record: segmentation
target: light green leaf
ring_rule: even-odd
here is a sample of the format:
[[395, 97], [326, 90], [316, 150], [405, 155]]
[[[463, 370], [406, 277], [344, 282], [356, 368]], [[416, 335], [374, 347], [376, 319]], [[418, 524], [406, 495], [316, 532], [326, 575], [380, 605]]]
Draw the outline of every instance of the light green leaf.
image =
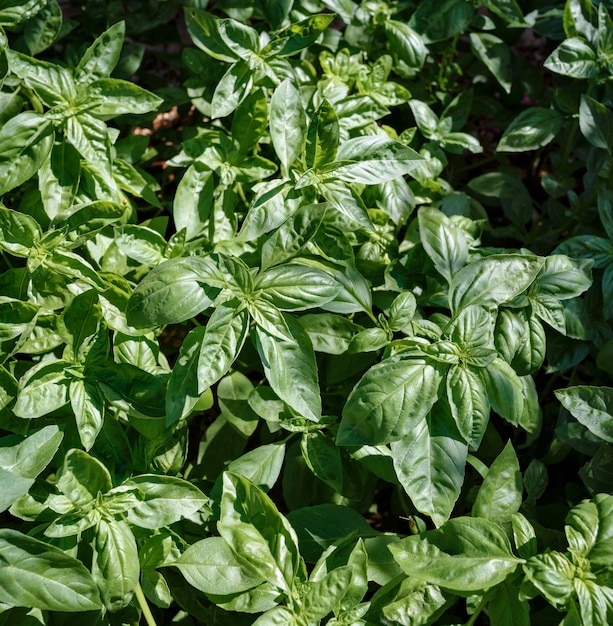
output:
[[457, 312], [470, 305], [477, 304], [487, 307], [497, 306], [511, 300], [529, 287], [539, 272], [543, 264], [543, 259], [535, 256], [527, 256], [516, 254], [495, 254], [477, 260], [468, 264], [456, 273], [451, 283], [449, 293], [449, 300], [452, 311]]
[[395, 470], [399, 481], [418, 511], [430, 516], [437, 526], [441, 526], [448, 519], [459, 496], [464, 479], [464, 472], [468, 449], [450, 415], [445, 410], [439, 410], [435, 407], [430, 415], [423, 419], [400, 441], [392, 442], [391, 447]]
[[311, 119], [308, 126], [303, 153], [304, 162], [307, 169], [318, 169], [331, 162], [335, 159], [339, 142], [339, 125], [337, 116], [333, 107], [327, 100], [324, 100], [319, 107]]
[[288, 522], [278, 511], [270, 498], [246, 478], [227, 472], [223, 474], [223, 493], [221, 501], [221, 519], [218, 525], [219, 532], [231, 548], [237, 561], [242, 564], [249, 576], [265, 579], [280, 589], [289, 591], [302, 561], [298, 551], [298, 542], [295, 532]]
[[186, 228], [186, 239], [192, 239], [203, 232], [212, 210], [214, 186], [212, 172], [197, 162], [187, 169], [177, 187], [173, 204], [173, 218], [177, 231]]
[[517, 425], [522, 417], [524, 405], [523, 385], [512, 367], [500, 358], [496, 358], [487, 367], [479, 369], [479, 374], [487, 391], [489, 401], [493, 410], [512, 424]]
[[188, 582], [197, 589], [206, 593], [220, 596], [240, 593], [252, 588], [264, 582], [264, 578], [252, 575], [238, 562], [231, 549], [222, 537], [209, 537], [193, 544], [184, 552], [178, 560], [170, 564], [179, 569]]
[[107, 521], [104, 517], [97, 523], [93, 548], [92, 576], [98, 585], [104, 605], [109, 611], [114, 612], [128, 605], [139, 582], [140, 570], [137, 547], [135, 538], [127, 523], [122, 520]]
[[410, 68], [419, 69], [423, 66], [428, 50], [421, 36], [406, 23], [396, 20], [388, 19], [383, 24], [390, 44], [391, 50], [397, 54], [399, 58], [407, 64]]
[[406, 174], [415, 168], [416, 164], [423, 160], [419, 154], [410, 148], [384, 134], [380, 135], [356, 137], [343, 142], [338, 149], [335, 162], [319, 168], [325, 176], [335, 178], [350, 183], [358, 183], [370, 185], [380, 184]]
[[26, 111], [8, 120], [0, 130], [0, 195], [4, 194], [27, 181], [39, 170], [49, 154], [53, 145], [54, 135], [53, 127], [49, 119], [42, 115], [31, 111]]
[[321, 419], [321, 400], [318, 379], [318, 370], [312, 345], [307, 333], [293, 317], [279, 313], [281, 325], [286, 325], [290, 332], [290, 336], [282, 337], [271, 334], [258, 325], [254, 333], [254, 341], [262, 362], [266, 377], [275, 393], [301, 416], [316, 422]]
[[439, 370], [429, 362], [420, 358], [410, 359], [387, 359], [371, 368], [352, 390], [343, 409], [342, 418], [337, 437], [337, 445], [355, 445], [387, 443], [401, 439], [419, 425], [437, 399], [438, 389], [442, 377]]
[[271, 301], [273, 305], [283, 311], [293, 311], [319, 307], [334, 299], [339, 292], [340, 287], [333, 277], [324, 271], [297, 264], [288, 263], [273, 267], [259, 274], [255, 283], [255, 289], [261, 290], [263, 297]]
[[36, 608], [43, 610], [67, 612], [96, 611], [102, 608], [98, 590], [90, 574], [81, 562], [55, 547], [11, 529], [0, 529], [0, 557], [4, 565], [0, 569], [0, 602], [9, 606]]
[[61, 492], [71, 500], [77, 508], [84, 507], [96, 500], [99, 494], [104, 494], [112, 488], [112, 481], [108, 469], [100, 461], [79, 449], [71, 449], [66, 454], [64, 462], [57, 475], [57, 485]]
[[522, 502], [523, 488], [522, 479], [518, 460], [510, 440], [493, 462], [476, 496], [472, 509], [472, 515], [489, 519], [499, 522], [509, 522], [513, 514], [517, 513]]
[[456, 272], [464, 266], [468, 259], [468, 247], [464, 233], [457, 227], [440, 211], [432, 207], [420, 207], [418, 214], [420, 239], [428, 255], [432, 260], [438, 272], [450, 283]]
[[84, 101], [94, 105], [88, 110], [95, 116], [109, 119], [122, 114], [144, 114], [155, 110], [162, 104], [163, 100], [145, 89], [128, 81], [111, 78], [100, 78], [83, 89], [80, 96]]
[[231, 114], [245, 99], [249, 95], [253, 82], [253, 72], [247, 63], [238, 61], [229, 68], [222, 78], [217, 84], [211, 103], [211, 117], [216, 118], [225, 117]]
[[555, 395], [562, 404], [579, 422], [589, 429], [592, 433], [606, 442], [613, 443], [613, 388], [607, 387], [598, 387], [582, 385], [556, 390]]
[[480, 518], [458, 517], [448, 521], [439, 529], [425, 532], [418, 536], [414, 536], [392, 543], [389, 547], [395, 559], [407, 574], [423, 582], [438, 585], [445, 589], [466, 593], [486, 590], [506, 580], [523, 560], [513, 555], [507, 536], [499, 525], [492, 521]]
[[81, 57], [74, 73], [74, 78], [77, 85], [83, 85], [99, 79], [108, 77], [118, 63], [123, 45], [125, 33], [125, 22], [117, 22], [100, 35], [88, 48]]
[[271, 99], [270, 106], [270, 134], [274, 149], [281, 162], [283, 177], [287, 176], [290, 167], [301, 154], [306, 132], [306, 115], [302, 104], [300, 91], [290, 79], [285, 79], [276, 89]]
[[140, 501], [127, 512], [127, 518], [130, 523], [143, 528], [157, 529], [174, 523], [185, 517], [189, 517], [195, 513], [207, 503], [208, 499], [198, 488], [187, 481], [178, 477], [149, 474], [141, 474], [123, 483], [129, 487], [137, 487], [144, 495], [144, 500]]
[[140, 326], [163, 325], [187, 320], [209, 307], [219, 292], [218, 282], [214, 280], [218, 274], [216, 266], [210, 258], [196, 257], [169, 259], [151, 270], [137, 287], [131, 297], [126, 310], [129, 325]]

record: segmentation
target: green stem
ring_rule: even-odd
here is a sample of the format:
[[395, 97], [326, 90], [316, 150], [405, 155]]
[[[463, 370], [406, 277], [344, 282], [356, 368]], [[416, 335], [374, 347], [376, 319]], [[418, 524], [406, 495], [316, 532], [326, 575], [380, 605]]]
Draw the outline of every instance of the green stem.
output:
[[157, 626], [154, 618], [142, 589], [139, 582], [135, 590], [135, 594], [141, 609], [144, 617], [148, 626]]
[[481, 599], [475, 611], [471, 617], [468, 622], [466, 622], [465, 626], [473, 626], [480, 614], [483, 610], [488, 600], [487, 593]]

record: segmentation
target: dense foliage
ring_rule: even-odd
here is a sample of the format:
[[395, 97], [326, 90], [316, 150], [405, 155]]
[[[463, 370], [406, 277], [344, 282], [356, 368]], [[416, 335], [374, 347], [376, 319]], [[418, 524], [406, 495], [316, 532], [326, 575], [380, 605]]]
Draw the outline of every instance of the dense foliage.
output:
[[362, 0], [85, 0], [0, 0], [0, 511], [0, 624], [192, 625], [205, 624], [418, 626], [423, 624], [599, 626], [613, 623], [613, 6], [612, 0]]

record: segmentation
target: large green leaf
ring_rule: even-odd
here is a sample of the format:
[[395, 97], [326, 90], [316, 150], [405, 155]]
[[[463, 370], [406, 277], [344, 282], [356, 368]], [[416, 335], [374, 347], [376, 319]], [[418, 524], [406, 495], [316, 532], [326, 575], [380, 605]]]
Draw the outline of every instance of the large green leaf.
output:
[[339, 124], [337, 116], [331, 104], [325, 99], [310, 120], [307, 131], [304, 148], [304, 160], [306, 168], [319, 168], [324, 165], [333, 161], [336, 155], [339, 142]]
[[264, 328], [258, 325], [254, 332], [254, 341], [264, 368], [265, 375], [276, 394], [300, 415], [312, 421], [318, 421], [321, 417], [321, 400], [318, 379], [318, 371], [312, 344], [307, 333], [293, 317], [278, 312], [278, 321], [282, 327], [285, 324], [291, 334], [285, 337], [271, 334]]
[[285, 311], [303, 310], [324, 305], [334, 299], [340, 291], [340, 286], [331, 275], [321, 270], [297, 264], [288, 263], [268, 269], [257, 276], [254, 289], [261, 290], [263, 296], [279, 309]]
[[421, 581], [438, 585], [445, 589], [466, 593], [485, 590], [506, 580], [523, 560], [514, 556], [507, 536], [497, 523], [481, 518], [458, 517], [448, 521], [439, 529], [425, 532], [418, 536], [409, 537], [393, 543], [389, 547], [395, 559], [407, 574]]
[[511, 300], [529, 287], [542, 267], [543, 259], [533, 256], [527, 256], [516, 254], [495, 254], [477, 260], [463, 267], [454, 277], [451, 283], [449, 293], [449, 300], [452, 311], [457, 312], [470, 305], [478, 304], [487, 307], [492, 307]]
[[338, 149], [335, 162], [321, 168], [322, 172], [327, 176], [339, 179], [349, 183], [358, 183], [370, 185], [383, 183], [410, 172], [423, 159], [417, 152], [385, 135], [368, 136], [356, 137], [343, 142]]
[[193, 544], [171, 565], [178, 568], [189, 583], [201, 591], [219, 596], [240, 593], [256, 586], [264, 582], [264, 578], [250, 573], [238, 562], [232, 550], [222, 537], [209, 537]]
[[219, 291], [218, 282], [211, 283], [217, 275], [217, 269], [210, 258], [190, 257], [169, 259], [150, 271], [136, 289], [131, 297], [126, 311], [129, 324], [136, 326], [148, 326], [182, 322], [193, 317], [210, 306]]
[[296, 534], [287, 520], [280, 514], [270, 498], [246, 478], [230, 473], [223, 473], [223, 493], [221, 503], [221, 519], [218, 525], [219, 532], [231, 548], [237, 561], [241, 563], [250, 577], [260, 577], [272, 583], [281, 590], [289, 590], [301, 564]]
[[392, 358], [375, 365], [369, 370], [352, 390], [343, 409], [342, 418], [337, 437], [337, 445], [355, 445], [387, 443], [401, 439], [419, 425], [436, 400], [442, 373], [431, 363], [421, 358], [403, 359]]
[[440, 526], [448, 519], [459, 496], [464, 479], [464, 471], [468, 450], [451, 416], [444, 410], [435, 409], [426, 419], [422, 419], [404, 438], [391, 444], [394, 467], [400, 483], [411, 499], [417, 510], [430, 516], [436, 525]]
[[207, 503], [208, 499], [198, 488], [187, 481], [178, 477], [148, 474], [141, 474], [129, 480], [124, 484], [129, 487], [137, 487], [144, 495], [144, 499], [128, 511], [127, 518], [130, 523], [144, 528], [157, 529], [174, 523], [185, 517], [189, 517], [195, 513]]
[[115, 520], [109, 521], [103, 519], [96, 525], [95, 538], [93, 544], [93, 554], [92, 575], [99, 587], [101, 596], [105, 606], [110, 612], [114, 612], [128, 605], [139, 582], [140, 570], [136, 540], [128, 524], [122, 520]]
[[306, 115], [302, 104], [300, 91], [290, 79], [285, 79], [276, 89], [271, 99], [270, 106], [270, 134], [274, 149], [281, 162], [283, 175], [287, 176], [290, 167], [296, 160], [300, 156], [305, 139], [306, 129]]
[[9, 606], [23, 607], [65, 612], [96, 611], [102, 607], [98, 589], [90, 574], [82, 563], [58, 548], [50, 545], [12, 529], [0, 529], [0, 555], [3, 565], [0, 569], [0, 601]]
[[578, 37], [572, 37], [562, 42], [549, 56], [544, 63], [544, 67], [553, 72], [575, 78], [584, 79], [590, 79], [596, 77], [599, 72], [595, 50], [583, 39]]
[[522, 502], [523, 486], [518, 460], [512, 445], [510, 441], [496, 458], [492, 464], [477, 494], [472, 510], [474, 516], [482, 517], [501, 522], [507, 522], [511, 520], [511, 516], [518, 511]]

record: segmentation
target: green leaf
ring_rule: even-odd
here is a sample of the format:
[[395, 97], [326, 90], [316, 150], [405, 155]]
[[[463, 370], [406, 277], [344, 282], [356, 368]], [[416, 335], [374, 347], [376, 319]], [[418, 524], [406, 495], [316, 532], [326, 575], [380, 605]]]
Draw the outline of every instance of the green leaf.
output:
[[217, 280], [213, 285], [210, 284], [217, 275], [217, 269], [211, 258], [190, 257], [170, 259], [151, 270], [136, 288], [129, 301], [126, 312], [129, 324], [139, 327], [182, 322], [193, 317], [210, 306], [219, 292]]
[[339, 124], [337, 116], [333, 107], [326, 99], [321, 104], [311, 119], [308, 126], [303, 153], [303, 157], [305, 165], [308, 169], [318, 169], [322, 166], [332, 162], [335, 158], [339, 143]]
[[303, 601], [303, 614], [309, 622], [321, 620], [336, 607], [350, 587], [353, 575], [353, 568], [349, 566], [345, 566], [334, 569], [327, 573], [325, 577], [315, 582], [309, 582]]
[[584, 39], [576, 37], [572, 37], [562, 42], [549, 56], [544, 63], [544, 67], [549, 70], [556, 73], [580, 79], [588, 79], [595, 78], [599, 72], [596, 54], [594, 50]]
[[342, 418], [337, 437], [337, 445], [355, 445], [387, 443], [401, 439], [419, 425], [436, 400], [442, 375], [434, 365], [422, 358], [402, 359], [389, 358], [370, 368], [351, 392], [343, 409]]
[[96, 500], [99, 494], [104, 494], [112, 488], [112, 483], [109, 471], [100, 461], [79, 449], [72, 449], [66, 454], [63, 464], [58, 473], [57, 485], [61, 492], [73, 502], [76, 507], [84, 507]]
[[499, 522], [509, 522], [513, 514], [517, 513], [522, 502], [523, 488], [522, 479], [518, 460], [510, 440], [491, 465], [489, 470], [476, 496], [472, 509], [472, 515], [489, 519]]
[[298, 572], [301, 562], [296, 534], [290, 524], [278, 511], [270, 498], [246, 478], [227, 472], [223, 474], [223, 493], [221, 501], [221, 517], [218, 527], [219, 532], [231, 548], [237, 561], [241, 563], [250, 576], [263, 578], [282, 590], [290, 590], [294, 578]]
[[212, 172], [196, 162], [187, 169], [177, 187], [173, 204], [173, 218], [177, 231], [186, 228], [186, 239], [192, 239], [203, 232], [212, 209], [214, 185]]
[[215, 59], [231, 63], [235, 62], [239, 57], [228, 45], [219, 33], [218, 25], [220, 21], [209, 13], [203, 10], [185, 7], [185, 18], [188, 31], [192, 39], [197, 46]]
[[513, 532], [513, 538], [518, 554], [523, 558], [527, 559], [537, 554], [538, 548], [535, 530], [528, 520], [521, 514], [521, 513], [517, 512], [511, 515], [511, 520]]
[[488, 394], [488, 398], [493, 410], [512, 424], [517, 425], [522, 417], [524, 405], [523, 385], [512, 367], [500, 358], [496, 358], [486, 367], [478, 370]]
[[102, 78], [107, 78], [111, 73], [118, 63], [123, 45], [125, 33], [125, 22], [117, 22], [100, 35], [88, 48], [81, 57], [74, 73], [74, 78], [77, 85], [84, 85]]
[[530, 605], [526, 599], [521, 598], [519, 588], [509, 581], [505, 581], [504, 583], [498, 586], [488, 602], [487, 609], [487, 613], [491, 620], [497, 626], [530, 626], [532, 622], [530, 618]]
[[310, 433], [304, 433], [301, 440], [301, 449], [303, 457], [311, 471], [321, 480], [328, 484], [338, 493], [343, 493], [343, 467], [342, 460], [339, 448], [334, 445], [334, 442], [321, 431], [317, 431]]
[[319, 387], [317, 366], [312, 345], [307, 333], [293, 317], [279, 313], [281, 325], [286, 324], [291, 334], [283, 338], [271, 334], [264, 328], [257, 326], [254, 332], [254, 341], [263, 366], [266, 377], [275, 393], [302, 417], [317, 422], [321, 417], [321, 400]]
[[464, 233], [457, 227], [440, 211], [432, 207], [421, 207], [418, 214], [420, 239], [428, 255], [432, 260], [438, 272], [451, 283], [453, 277], [466, 263], [468, 259], [468, 247]]
[[563, 117], [555, 109], [546, 109], [542, 107], [531, 107], [518, 115], [506, 129], [497, 146], [497, 152], [522, 152], [530, 150], [535, 150], [548, 144], [553, 140], [561, 128]]
[[100, 388], [86, 380], [78, 379], [74, 379], [70, 384], [69, 391], [71, 406], [75, 415], [75, 419], [81, 442], [85, 450], [90, 450], [93, 445], [103, 426], [105, 410], [105, 398]]
[[19, 417], [30, 419], [37, 418], [57, 410], [69, 402], [68, 388], [70, 380], [67, 376], [66, 368], [72, 364], [66, 361], [42, 361], [28, 370], [19, 380], [19, 392], [13, 411]]
[[576, 575], [576, 569], [567, 556], [555, 551], [551, 551], [530, 557], [523, 565], [523, 569], [527, 578], [550, 603], [558, 607], [564, 606], [573, 595], [573, 580]]
[[264, 578], [250, 574], [237, 560], [232, 550], [222, 537], [209, 537], [193, 544], [183, 553], [179, 559], [170, 564], [179, 569], [187, 581], [195, 588], [206, 593], [220, 596], [240, 593], [253, 588], [264, 582]]
[[280, 474], [285, 456], [285, 444], [272, 444], [262, 445], [234, 460], [227, 466], [227, 471], [247, 478], [259, 488], [266, 492], [270, 491], [276, 482]]
[[65, 68], [59, 65], [36, 59], [14, 51], [9, 50], [7, 54], [11, 71], [21, 79], [29, 89], [33, 90], [46, 106], [50, 108], [60, 105], [72, 104], [76, 96], [76, 87], [71, 73]]
[[253, 82], [253, 73], [249, 65], [243, 61], [238, 61], [230, 67], [216, 86], [211, 103], [211, 117], [216, 118], [225, 117], [231, 114], [245, 99], [250, 93]]
[[591, 264], [590, 260], [577, 260], [561, 255], [551, 255], [546, 258], [542, 267], [537, 276], [531, 289], [530, 296], [534, 293], [552, 296], [560, 300], [566, 300], [578, 297], [588, 289], [592, 283]]
[[0, 205], [0, 244], [3, 249], [9, 251], [16, 256], [25, 257], [29, 256], [32, 250], [42, 237], [42, 230], [38, 223], [30, 216], [6, 208]]
[[418, 153], [385, 135], [356, 137], [343, 142], [338, 149], [335, 162], [319, 169], [324, 175], [350, 183], [358, 183], [370, 185], [383, 183], [408, 173], [423, 159]]
[[127, 512], [127, 519], [130, 523], [143, 528], [157, 529], [174, 523], [185, 517], [190, 517], [207, 503], [208, 499], [198, 488], [187, 481], [178, 477], [148, 474], [140, 474], [123, 483], [129, 487], [137, 487], [144, 495], [144, 500], [140, 501]]
[[443, 588], [464, 593], [486, 590], [506, 580], [523, 560], [513, 555], [507, 536], [499, 525], [492, 521], [480, 518], [458, 517], [446, 522], [440, 529], [429, 531], [392, 543], [389, 547], [395, 559], [407, 574], [420, 581], [438, 585]]
[[[315, 563], [320, 557], [323, 551], [336, 542], [354, 533], [361, 537], [374, 536], [375, 532], [362, 515], [352, 508], [335, 504], [321, 504], [315, 506], [302, 508], [289, 513], [288, 518], [295, 530], [299, 539], [301, 553], [308, 562]], [[389, 557], [387, 550], [385, 555]], [[391, 565], [387, 562], [386, 567]]]
[[127, 523], [122, 520], [116, 520], [108, 521], [103, 518], [97, 523], [93, 545], [92, 576], [98, 585], [104, 605], [110, 612], [114, 612], [128, 605], [139, 582], [140, 572], [137, 547], [135, 538]]
[[53, 127], [49, 119], [42, 115], [31, 111], [26, 111], [8, 120], [0, 130], [0, 195], [4, 194], [27, 181], [39, 170], [49, 154], [53, 145], [54, 137]]
[[89, 84], [81, 93], [80, 97], [89, 103], [91, 113], [104, 119], [109, 119], [122, 114], [143, 114], [155, 110], [162, 104], [163, 100], [145, 89], [128, 81], [111, 78], [101, 78]]
[[34, 479], [44, 470], [51, 461], [59, 448], [64, 434], [54, 425], [49, 425], [31, 434], [21, 442], [15, 445], [0, 447], [0, 468], [2, 472], [0, 499], [0, 512], [4, 511], [12, 505], [15, 500], [27, 493], [34, 483]]
[[511, 91], [512, 76], [511, 71], [511, 55], [508, 46], [498, 37], [489, 33], [470, 33], [469, 37], [470, 41], [471, 49], [475, 55], [490, 71], [508, 95]]
[[512, 254], [495, 254], [477, 260], [468, 264], [456, 273], [450, 285], [449, 296], [450, 308], [456, 313], [468, 306], [476, 304], [487, 307], [497, 306], [511, 300], [529, 287], [542, 267], [543, 261], [540, 257]]
[[340, 287], [333, 277], [320, 270], [297, 264], [287, 263], [269, 269], [259, 274], [255, 283], [255, 289], [260, 290], [263, 297], [269, 300], [274, 306], [283, 311], [293, 311], [309, 309], [321, 306], [334, 299], [339, 292]]
[[302, 206], [273, 232], [261, 247], [261, 265], [263, 270], [271, 266], [279, 264], [299, 254], [315, 235], [320, 227], [328, 205], [316, 203]]
[[391, 50], [397, 54], [399, 58], [407, 64], [409, 68], [419, 69], [423, 66], [428, 50], [421, 36], [407, 24], [397, 20], [388, 19], [384, 23], [384, 28], [390, 44]]
[[582, 385], [556, 390], [555, 395], [565, 408], [582, 424], [590, 430], [596, 436], [606, 442], [613, 443], [613, 388], [607, 387], [597, 387]]
[[297, 160], [301, 153], [306, 133], [306, 115], [302, 104], [300, 91], [290, 79], [286, 79], [276, 88], [270, 102], [270, 133], [272, 144], [281, 163], [283, 176], [287, 177], [290, 166]]
[[450, 516], [462, 486], [467, 455], [467, 446], [460, 435], [451, 416], [445, 410], [439, 410], [435, 407], [430, 415], [423, 419], [401, 440], [391, 444], [394, 467], [400, 483], [410, 498], [417, 510], [430, 516], [437, 526], [441, 526]]
[[446, 378], [447, 398], [453, 418], [462, 436], [473, 449], [477, 449], [485, 432], [489, 417], [490, 407], [487, 392], [475, 368], [460, 364], [451, 366]]
[[602, 148], [606, 150], [610, 153], [613, 151], [613, 114], [605, 105], [582, 93], [579, 114], [579, 123], [581, 131], [584, 136], [591, 144], [597, 148]]
[[429, 3], [421, 3], [411, 17], [409, 23], [422, 37], [426, 43], [443, 41], [461, 33], [468, 27], [475, 13], [475, 7], [464, 0], [444, 0], [436, 5]]
[[98, 590], [90, 574], [81, 562], [55, 547], [11, 529], [0, 529], [0, 556], [4, 565], [0, 570], [0, 602], [9, 606], [20, 606], [45, 610], [67, 612], [94, 611], [102, 608]]

